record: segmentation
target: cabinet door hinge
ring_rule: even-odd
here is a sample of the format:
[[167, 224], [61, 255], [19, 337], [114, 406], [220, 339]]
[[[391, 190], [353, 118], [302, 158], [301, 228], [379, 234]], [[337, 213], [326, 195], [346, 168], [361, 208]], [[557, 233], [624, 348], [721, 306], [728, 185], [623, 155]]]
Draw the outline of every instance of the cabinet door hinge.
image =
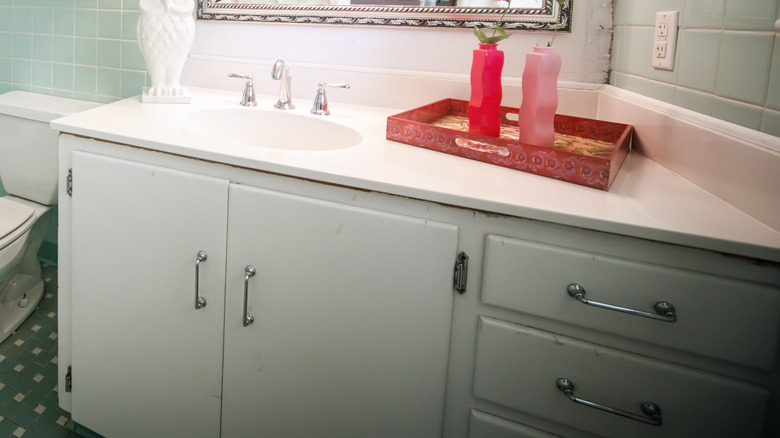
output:
[[69, 196], [72, 197], [73, 183], [72, 167], [68, 170], [68, 174], [66, 178], [66, 191]]
[[72, 367], [69, 365], [67, 369], [65, 384], [65, 391], [67, 392], [71, 392], [72, 390]]
[[460, 252], [457, 257], [454, 270], [454, 288], [461, 294], [465, 293], [467, 285], [468, 266], [468, 262], [469, 256], [464, 252]]

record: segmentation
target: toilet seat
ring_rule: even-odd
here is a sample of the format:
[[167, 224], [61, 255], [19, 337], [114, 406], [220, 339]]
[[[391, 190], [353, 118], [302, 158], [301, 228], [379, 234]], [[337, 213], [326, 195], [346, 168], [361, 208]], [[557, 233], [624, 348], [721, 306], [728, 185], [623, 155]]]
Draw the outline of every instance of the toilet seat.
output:
[[35, 213], [34, 209], [28, 206], [0, 197], [0, 249], [4, 248], [7, 244], [16, 239], [8, 239], [11, 241], [6, 241], [8, 236], [12, 234], [20, 234], [13, 232], [25, 230], [20, 230], [25, 224], [29, 224]]

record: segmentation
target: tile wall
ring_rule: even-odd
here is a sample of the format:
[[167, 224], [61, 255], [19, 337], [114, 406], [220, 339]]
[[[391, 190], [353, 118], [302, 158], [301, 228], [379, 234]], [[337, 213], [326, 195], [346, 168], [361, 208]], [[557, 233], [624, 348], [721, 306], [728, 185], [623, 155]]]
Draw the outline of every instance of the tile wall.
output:
[[[610, 83], [619, 87], [780, 137], [780, 40], [774, 29], [775, 21], [780, 18], [780, 0], [614, 0], [614, 35], [612, 51]], [[656, 70], [651, 67], [651, 62], [655, 14], [659, 11], [679, 11], [679, 29], [674, 71]]]
[[[773, 27], [780, 14], [779, 0], [614, 0], [614, 31], [610, 83], [617, 86], [780, 137], [780, 44]], [[138, 94], [148, 81], [143, 60], [136, 42], [135, 28], [138, 15], [138, 0], [0, 0], [0, 92], [18, 89], [100, 102], [108, 102]], [[650, 65], [655, 11], [680, 10], [680, 26], [675, 67], [674, 71], [654, 70]]]
[[144, 62], [136, 42], [136, 24], [138, 16], [138, 0], [0, 0], [0, 93], [16, 89], [92, 101], [107, 102], [139, 94], [147, 79]]

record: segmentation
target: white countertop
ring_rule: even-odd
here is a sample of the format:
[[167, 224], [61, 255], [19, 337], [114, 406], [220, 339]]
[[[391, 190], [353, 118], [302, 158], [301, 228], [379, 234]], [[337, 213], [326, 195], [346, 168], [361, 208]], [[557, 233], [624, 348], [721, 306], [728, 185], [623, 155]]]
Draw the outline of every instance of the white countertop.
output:
[[[212, 141], [189, 132], [176, 121], [185, 113], [207, 108], [228, 108], [249, 111], [279, 111], [270, 107], [275, 98], [258, 95], [259, 107], [245, 109], [237, 104], [240, 94], [232, 91], [193, 89], [192, 105], [142, 104], [137, 96], [53, 121], [51, 126], [59, 131], [227, 164], [469, 208], [752, 257], [780, 262], [780, 232], [765, 225], [704, 190], [635, 152], [629, 154], [608, 192], [385, 140], [386, 117], [411, 108], [381, 108], [331, 103], [332, 114], [326, 120], [352, 127], [362, 134], [364, 141], [355, 147], [329, 151], [294, 151]], [[306, 117], [324, 117], [309, 114], [307, 105], [300, 105], [293, 113]]]

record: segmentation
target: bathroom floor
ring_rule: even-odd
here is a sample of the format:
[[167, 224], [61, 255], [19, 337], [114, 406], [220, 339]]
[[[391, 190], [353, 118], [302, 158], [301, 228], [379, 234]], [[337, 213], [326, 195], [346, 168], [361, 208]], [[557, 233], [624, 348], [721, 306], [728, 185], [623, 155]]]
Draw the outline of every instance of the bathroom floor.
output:
[[26, 438], [41, 437], [51, 438], [62, 437], [75, 438], [81, 436], [68, 429], [69, 413], [58, 408], [57, 379], [57, 268], [43, 263], [43, 275], [45, 283], [44, 295], [38, 307], [19, 329], [0, 345], [0, 438], [11, 437], [22, 437]]

